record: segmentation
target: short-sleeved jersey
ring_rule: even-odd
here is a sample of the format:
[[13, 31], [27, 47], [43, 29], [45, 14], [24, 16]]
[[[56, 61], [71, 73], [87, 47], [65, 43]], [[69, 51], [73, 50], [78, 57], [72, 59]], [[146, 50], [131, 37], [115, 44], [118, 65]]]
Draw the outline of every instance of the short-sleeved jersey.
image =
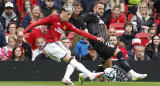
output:
[[47, 40], [45, 41], [48, 43], [54, 42], [55, 41], [59, 41], [60, 39], [61, 34], [65, 31], [67, 30], [72, 31], [78, 34], [93, 40], [97, 40], [97, 37], [96, 37], [92, 35], [87, 33], [88, 32], [82, 31], [80, 30], [75, 27], [70, 23], [66, 21], [64, 22], [61, 20], [59, 16], [55, 15], [51, 15], [38, 21], [26, 28], [24, 32], [22, 33], [24, 33], [29, 30], [36, 26], [41, 25], [48, 25], [48, 31], [46, 35]]

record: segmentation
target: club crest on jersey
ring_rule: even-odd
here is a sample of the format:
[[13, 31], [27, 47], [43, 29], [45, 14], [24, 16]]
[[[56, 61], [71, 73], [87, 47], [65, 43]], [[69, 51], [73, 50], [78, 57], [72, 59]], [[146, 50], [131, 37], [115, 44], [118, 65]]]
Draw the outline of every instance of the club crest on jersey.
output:
[[66, 26], [64, 26], [63, 28], [65, 31], [66, 27]]
[[64, 31], [59, 27], [54, 29], [56, 30], [55, 31], [61, 34], [63, 34]]

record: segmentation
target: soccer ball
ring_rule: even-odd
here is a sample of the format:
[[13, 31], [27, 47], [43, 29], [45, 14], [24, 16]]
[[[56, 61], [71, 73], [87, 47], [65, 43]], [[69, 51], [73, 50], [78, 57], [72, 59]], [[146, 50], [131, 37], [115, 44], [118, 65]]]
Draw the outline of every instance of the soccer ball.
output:
[[106, 79], [110, 80], [114, 80], [112, 79], [116, 78], [116, 71], [112, 68], [106, 68], [104, 71], [104, 77], [106, 77]]

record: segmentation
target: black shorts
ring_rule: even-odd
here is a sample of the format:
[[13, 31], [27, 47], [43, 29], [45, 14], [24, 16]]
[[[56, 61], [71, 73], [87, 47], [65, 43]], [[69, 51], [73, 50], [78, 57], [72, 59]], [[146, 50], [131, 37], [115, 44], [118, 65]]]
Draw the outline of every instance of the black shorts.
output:
[[103, 43], [91, 40], [90, 41], [91, 45], [95, 48], [96, 52], [99, 54], [101, 62], [103, 63], [101, 64], [105, 63], [105, 62], [109, 57], [110, 59], [112, 55], [113, 56], [114, 53], [117, 48], [115, 47], [111, 47], [110, 44]]

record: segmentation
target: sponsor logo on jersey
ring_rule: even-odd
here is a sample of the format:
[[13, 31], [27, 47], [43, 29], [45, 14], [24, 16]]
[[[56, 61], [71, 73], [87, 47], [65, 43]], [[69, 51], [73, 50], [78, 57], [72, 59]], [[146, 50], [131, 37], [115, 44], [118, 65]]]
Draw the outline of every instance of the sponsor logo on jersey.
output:
[[57, 24], [60, 25], [59, 21]]
[[54, 29], [56, 30], [55, 31], [61, 34], [63, 34], [64, 31], [59, 27]]

